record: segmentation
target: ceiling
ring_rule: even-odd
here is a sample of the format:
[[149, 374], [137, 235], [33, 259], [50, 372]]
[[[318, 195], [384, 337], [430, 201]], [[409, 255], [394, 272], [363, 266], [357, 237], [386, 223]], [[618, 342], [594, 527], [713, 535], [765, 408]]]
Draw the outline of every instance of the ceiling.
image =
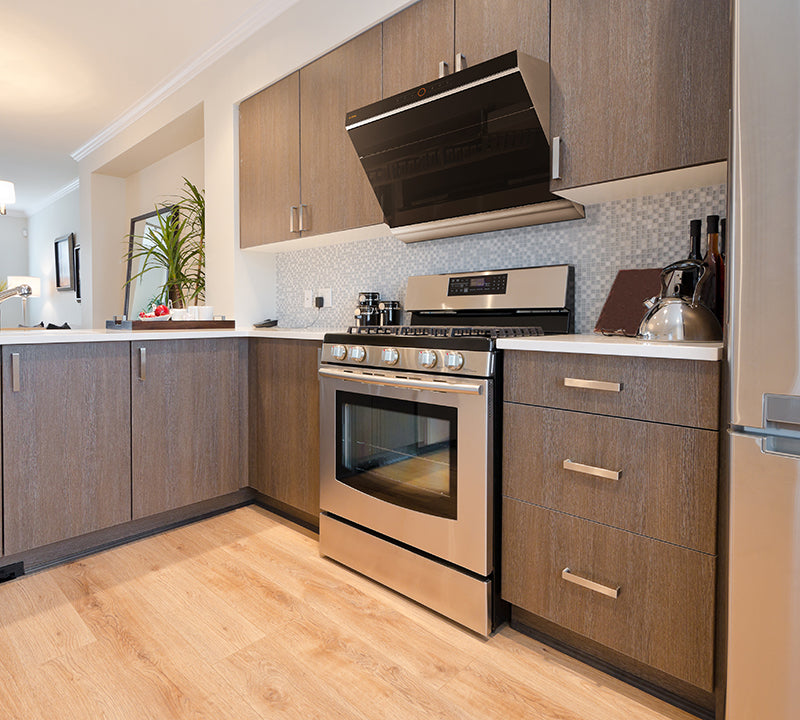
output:
[[204, 68], [203, 61], [245, 39], [297, 0], [137, 0], [133, 2], [109, 2], [101, 0], [27, 0], [23, 2], [3, 2], [0, 35], [0, 179], [14, 181], [17, 202], [9, 207], [9, 214], [33, 214], [59, 196], [78, 176], [78, 163], [70, 156], [102, 131], [192, 67]]

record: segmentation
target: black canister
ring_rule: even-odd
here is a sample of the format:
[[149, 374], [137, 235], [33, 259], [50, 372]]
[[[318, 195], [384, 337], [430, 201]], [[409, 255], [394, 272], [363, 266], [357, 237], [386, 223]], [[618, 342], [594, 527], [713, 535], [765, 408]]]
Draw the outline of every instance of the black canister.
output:
[[380, 323], [380, 314], [379, 310], [376, 306], [368, 305], [359, 305], [354, 316], [356, 326], [362, 327], [378, 326]]
[[377, 308], [378, 304], [380, 300], [380, 293], [378, 292], [368, 291], [359, 293], [358, 300], [360, 306], [372, 306]]
[[401, 310], [399, 301], [391, 300], [385, 300], [378, 303], [379, 315], [379, 324], [382, 326], [396, 326], [401, 324]]

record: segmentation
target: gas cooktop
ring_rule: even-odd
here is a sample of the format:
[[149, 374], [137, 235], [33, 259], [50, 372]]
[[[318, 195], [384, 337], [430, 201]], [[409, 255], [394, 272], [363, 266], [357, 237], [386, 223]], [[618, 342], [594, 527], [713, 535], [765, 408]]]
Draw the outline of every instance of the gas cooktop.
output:
[[543, 335], [544, 331], [540, 326], [512, 327], [474, 327], [452, 326], [426, 326], [404, 325], [402, 326], [353, 326], [348, 328], [347, 333], [361, 335], [382, 335], [444, 338], [479, 337], [498, 338], [523, 337]]

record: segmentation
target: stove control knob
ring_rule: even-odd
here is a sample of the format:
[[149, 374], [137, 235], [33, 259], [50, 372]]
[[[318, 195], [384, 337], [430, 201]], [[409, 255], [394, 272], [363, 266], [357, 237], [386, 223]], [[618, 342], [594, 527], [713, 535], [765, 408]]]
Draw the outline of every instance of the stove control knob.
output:
[[343, 345], [334, 345], [331, 349], [331, 355], [334, 360], [341, 361], [345, 359], [347, 355], [347, 348]]
[[366, 357], [366, 349], [362, 346], [351, 346], [348, 352], [349, 358], [356, 362], [360, 363], [364, 361]]
[[444, 365], [448, 370], [457, 371], [463, 367], [464, 363], [464, 358], [461, 352], [455, 351], [447, 351], [444, 356]]
[[399, 351], [395, 348], [390, 347], [386, 347], [382, 349], [381, 356], [381, 361], [385, 364], [391, 366], [396, 365], [399, 360]]
[[431, 369], [435, 367], [437, 363], [437, 355], [435, 351], [431, 350], [421, 350], [418, 354], [418, 364], [427, 369]]

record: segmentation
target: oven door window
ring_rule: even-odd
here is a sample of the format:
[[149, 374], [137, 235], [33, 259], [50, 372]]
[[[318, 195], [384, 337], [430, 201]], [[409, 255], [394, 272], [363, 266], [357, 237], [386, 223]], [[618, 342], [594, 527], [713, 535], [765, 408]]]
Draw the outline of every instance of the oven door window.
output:
[[336, 395], [337, 415], [337, 447], [336, 452], [337, 480], [369, 495], [399, 506], [449, 519], [455, 519], [457, 512], [457, 408], [339, 391]]

